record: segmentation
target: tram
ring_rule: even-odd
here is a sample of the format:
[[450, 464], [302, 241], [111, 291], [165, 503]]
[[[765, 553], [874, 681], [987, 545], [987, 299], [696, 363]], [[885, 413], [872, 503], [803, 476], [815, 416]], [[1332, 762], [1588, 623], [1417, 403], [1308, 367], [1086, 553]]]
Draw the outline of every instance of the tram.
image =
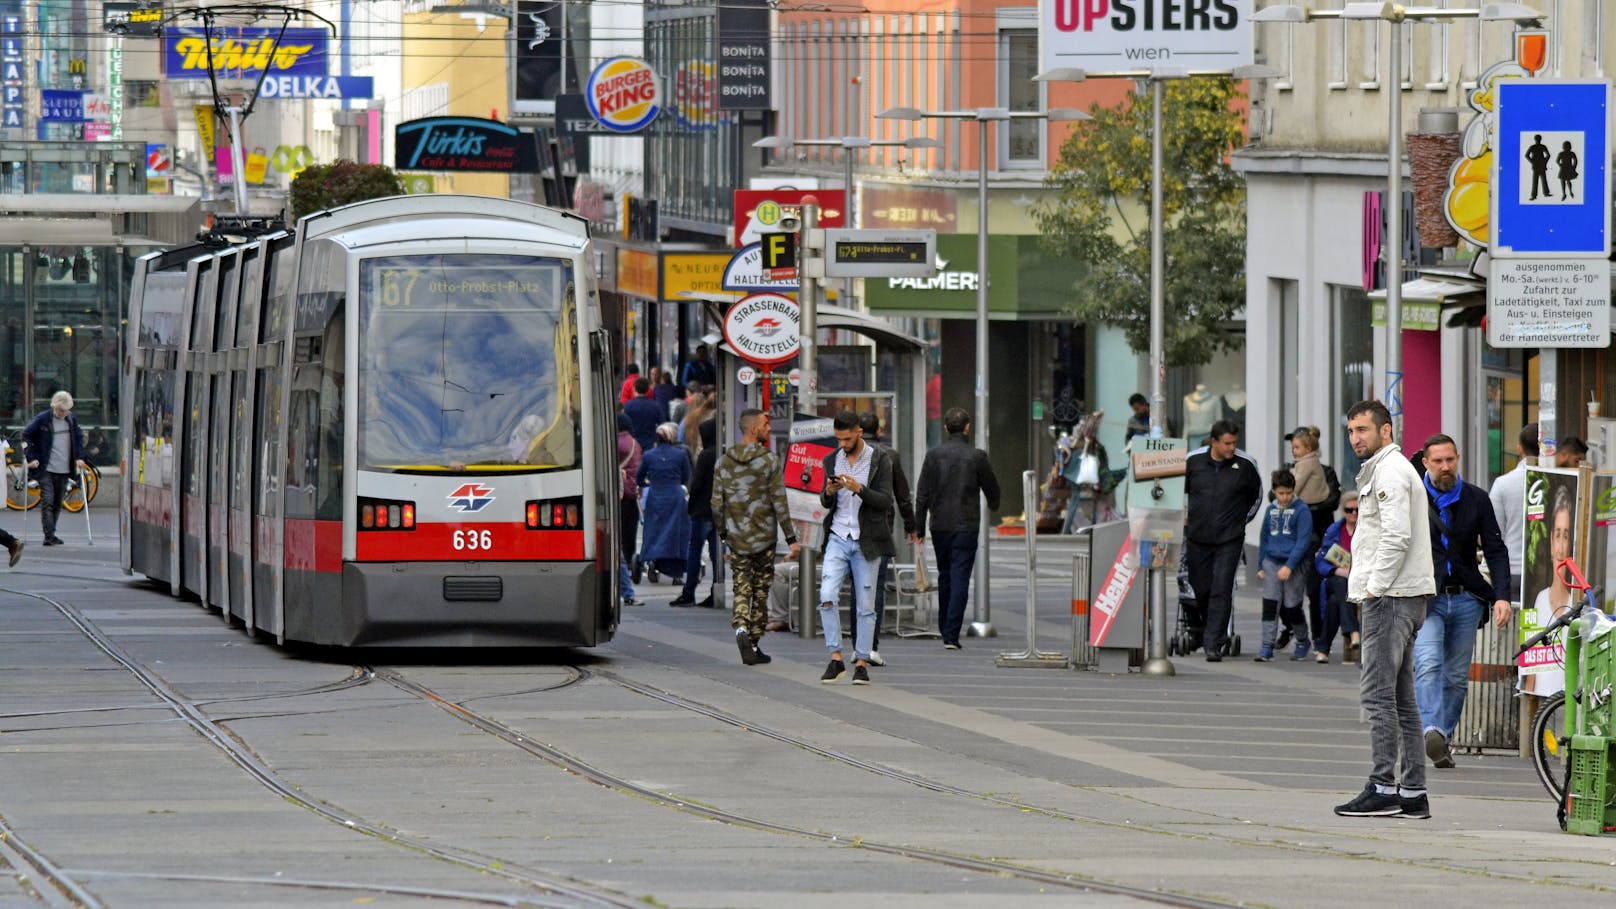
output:
[[550, 208], [493, 198], [426, 195], [375, 200], [310, 214], [291, 231], [240, 229], [140, 258], [133, 278], [123, 379], [121, 564], [278, 642], [341, 646], [595, 646], [610, 640], [619, 621], [617, 505], [620, 489], [609, 339], [601, 324], [586, 222]]

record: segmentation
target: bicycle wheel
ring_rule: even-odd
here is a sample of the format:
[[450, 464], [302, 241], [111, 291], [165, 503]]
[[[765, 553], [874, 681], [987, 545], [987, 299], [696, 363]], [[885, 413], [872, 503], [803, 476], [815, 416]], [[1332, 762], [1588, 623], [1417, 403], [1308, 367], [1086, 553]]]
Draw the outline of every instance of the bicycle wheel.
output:
[[98, 486], [98, 473], [93, 466], [86, 465], [83, 475], [83, 486], [80, 488], [79, 479], [76, 475], [72, 481], [72, 487], [67, 493], [62, 504], [63, 509], [75, 513], [81, 512], [88, 502], [93, 502]]
[[6, 475], [6, 508], [14, 510], [30, 510], [37, 506], [40, 499], [40, 489], [37, 483], [28, 479], [25, 468], [8, 468]]
[[1564, 732], [1564, 692], [1546, 698], [1540, 705], [1532, 726], [1532, 753], [1533, 763], [1542, 783], [1557, 802], [1562, 802], [1565, 796], [1564, 787], [1566, 763], [1569, 759], [1570, 743]]

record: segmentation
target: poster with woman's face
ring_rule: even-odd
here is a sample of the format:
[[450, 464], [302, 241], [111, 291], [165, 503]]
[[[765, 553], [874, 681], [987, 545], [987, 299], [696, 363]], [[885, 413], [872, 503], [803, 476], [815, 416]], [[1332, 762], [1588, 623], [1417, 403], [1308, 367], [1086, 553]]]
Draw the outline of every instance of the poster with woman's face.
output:
[[[1555, 566], [1572, 556], [1574, 550], [1579, 476], [1575, 471], [1529, 468], [1526, 473], [1525, 518], [1525, 537], [1520, 628], [1523, 640], [1541, 631], [1554, 618], [1571, 607], [1577, 592], [1568, 587]], [[1563, 689], [1563, 644], [1557, 639], [1532, 648], [1520, 656], [1521, 689], [1543, 697]]]

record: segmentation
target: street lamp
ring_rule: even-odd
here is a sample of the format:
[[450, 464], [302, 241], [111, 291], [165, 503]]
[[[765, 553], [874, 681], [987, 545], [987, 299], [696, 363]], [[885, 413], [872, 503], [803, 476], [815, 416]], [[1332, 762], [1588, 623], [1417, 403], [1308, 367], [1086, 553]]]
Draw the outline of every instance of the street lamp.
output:
[[1401, 405], [1402, 357], [1402, 265], [1403, 225], [1401, 204], [1403, 144], [1401, 102], [1401, 24], [1406, 21], [1438, 21], [1469, 18], [1490, 21], [1536, 22], [1543, 14], [1519, 3], [1489, 3], [1477, 8], [1453, 9], [1426, 7], [1407, 7], [1391, 2], [1347, 2], [1341, 10], [1312, 10], [1292, 5], [1272, 6], [1254, 14], [1253, 22], [1304, 23], [1319, 19], [1384, 20], [1390, 24], [1388, 122], [1388, 198], [1386, 207], [1387, 292], [1386, 323], [1388, 327], [1386, 403], [1393, 416], [1394, 439], [1402, 438], [1403, 409]]
[[[988, 450], [988, 306], [989, 298], [987, 173], [988, 125], [996, 121], [1029, 120], [1076, 121], [1093, 119], [1087, 114], [1075, 109], [1059, 108], [1046, 111], [1014, 111], [1007, 108], [984, 108], [930, 112], [908, 107], [895, 107], [878, 114], [876, 118], [916, 121], [927, 119], [976, 120], [979, 129], [977, 281], [975, 415], [973, 419], [977, 444], [984, 450]], [[996, 635], [989, 618], [989, 540], [987, 514], [984, 509], [979, 526], [976, 587], [974, 594], [974, 616], [969, 633], [979, 637], [991, 637]]]
[[[857, 150], [873, 147], [939, 148], [943, 145], [941, 141], [930, 137], [918, 136], [900, 140], [875, 140], [861, 136], [845, 136], [833, 138], [799, 139], [783, 136], [769, 136], [751, 143], [756, 148], [785, 150], [797, 146], [834, 147], [841, 148], [844, 168], [844, 186], [846, 197], [846, 213], [844, 221], [848, 228], [859, 227], [856, 216], [856, 202], [853, 182], [854, 156]], [[854, 278], [845, 278], [846, 284], [844, 305], [852, 306]]]

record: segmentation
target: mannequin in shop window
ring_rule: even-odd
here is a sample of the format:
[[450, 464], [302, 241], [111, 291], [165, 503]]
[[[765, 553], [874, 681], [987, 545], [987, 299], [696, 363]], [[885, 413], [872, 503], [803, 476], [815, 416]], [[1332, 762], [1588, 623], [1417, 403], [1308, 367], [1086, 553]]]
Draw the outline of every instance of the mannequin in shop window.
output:
[[1235, 382], [1223, 397], [1224, 407], [1224, 418], [1234, 421], [1243, 426], [1247, 410], [1247, 396], [1242, 383]]
[[1210, 432], [1212, 425], [1223, 417], [1221, 400], [1209, 392], [1204, 384], [1196, 384], [1192, 392], [1183, 398], [1185, 432], [1189, 445], [1193, 449], [1202, 445]]

